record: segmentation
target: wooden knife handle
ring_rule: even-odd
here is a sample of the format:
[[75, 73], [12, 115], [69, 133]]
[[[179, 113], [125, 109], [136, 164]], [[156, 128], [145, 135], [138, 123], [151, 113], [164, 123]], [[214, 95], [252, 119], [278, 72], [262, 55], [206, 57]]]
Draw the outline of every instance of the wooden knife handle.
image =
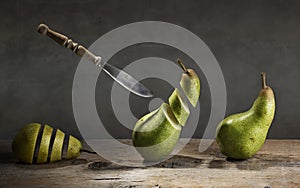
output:
[[47, 25], [43, 24], [40, 24], [37, 29], [37, 30], [40, 34], [45, 35], [49, 37], [58, 43], [59, 45], [64, 46], [64, 47], [69, 49], [76, 54], [82, 57], [85, 57], [90, 60], [95, 64], [100, 64], [101, 58], [101, 57], [96, 56], [91, 52], [81, 45], [78, 45], [80, 44], [74, 42], [66, 36], [50, 29]]

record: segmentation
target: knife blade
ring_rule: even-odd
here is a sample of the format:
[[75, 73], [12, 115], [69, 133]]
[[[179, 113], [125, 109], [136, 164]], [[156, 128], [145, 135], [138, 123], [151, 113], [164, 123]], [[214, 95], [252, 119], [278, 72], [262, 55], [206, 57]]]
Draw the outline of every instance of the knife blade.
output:
[[105, 71], [108, 75], [125, 88], [131, 92], [139, 96], [147, 98], [148, 97], [153, 97], [153, 93], [147, 88], [142, 84], [130, 75], [124, 71], [121, 70], [114, 66], [109, 64], [105, 64], [103, 67], [104, 73]]
[[94, 63], [97, 67], [102, 67], [104, 72], [106, 73], [118, 83], [129, 91], [139, 96], [144, 97], [153, 97], [153, 93], [146, 87], [138, 81], [133, 77], [124, 71], [112, 65], [105, 63], [101, 62], [101, 57], [95, 55], [84, 47], [74, 42], [66, 36], [59, 33], [50, 29], [47, 25], [43, 24], [40, 24], [37, 30], [40, 34], [48, 36], [62, 46], [69, 49], [79, 56], [86, 58]]

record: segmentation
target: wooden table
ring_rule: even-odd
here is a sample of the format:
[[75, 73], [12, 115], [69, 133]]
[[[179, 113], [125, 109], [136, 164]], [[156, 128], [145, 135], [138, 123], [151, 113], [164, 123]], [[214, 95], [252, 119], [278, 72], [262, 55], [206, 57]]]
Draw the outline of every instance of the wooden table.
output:
[[[300, 187], [300, 140], [267, 140], [262, 149], [251, 159], [240, 161], [229, 160], [220, 153], [216, 144], [211, 145], [209, 149], [202, 153], [198, 153], [199, 139], [192, 139], [179, 154], [166, 161], [151, 167], [138, 168], [119, 166], [105, 160], [99, 156], [94, 154], [83, 153], [79, 158], [71, 160], [66, 160], [50, 164], [36, 165], [29, 165], [18, 163], [14, 157], [10, 149], [11, 142], [7, 141], [0, 141], [0, 188], [13, 187], [115, 187], [260, 187], [264, 188], [287, 187]], [[127, 140], [122, 140], [125, 142], [131, 142]]]

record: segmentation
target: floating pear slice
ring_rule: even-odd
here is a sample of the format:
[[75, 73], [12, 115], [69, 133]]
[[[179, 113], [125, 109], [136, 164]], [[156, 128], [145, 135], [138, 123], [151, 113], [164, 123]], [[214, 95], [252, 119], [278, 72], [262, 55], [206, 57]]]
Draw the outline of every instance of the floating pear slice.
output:
[[12, 149], [14, 153], [19, 160], [23, 162], [32, 164], [33, 160], [36, 143], [37, 138], [41, 127], [41, 125], [37, 123], [32, 123], [23, 127], [18, 133], [15, 137], [12, 143]]
[[180, 59], [178, 59], [178, 62], [183, 70], [184, 70], [184, 72], [181, 78], [180, 84], [183, 90], [190, 102], [194, 107], [196, 106], [200, 95], [200, 80], [198, 76], [194, 70], [190, 69], [186, 69], [186, 68]]
[[45, 163], [47, 162], [49, 147], [52, 133], [53, 129], [53, 128], [47, 125], [44, 126], [44, 127], [42, 136], [40, 146], [38, 153], [37, 163]]
[[177, 88], [176, 87], [174, 91], [172, 94], [169, 98], [169, 104], [173, 113], [177, 119], [179, 123], [183, 126], [185, 126], [185, 125], [190, 113], [187, 103], [185, 102]]
[[132, 136], [134, 145], [136, 149], [142, 156], [146, 161], [158, 161], [166, 157], [171, 153], [175, 146], [180, 135], [181, 130], [181, 126], [174, 115], [169, 105], [165, 103], [163, 103], [160, 108], [142, 117], [136, 124], [134, 128]]
[[72, 158], [77, 157], [80, 155], [82, 147], [82, 143], [76, 138], [71, 135], [69, 137], [69, 141], [68, 145], [67, 154], [66, 158], [68, 159]]
[[50, 158], [50, 162], [58, 161], [62, 159], [62, 151], [64, 140], [65, 135], [61, 130], [57, 129], [55, 139], [53, 144]]

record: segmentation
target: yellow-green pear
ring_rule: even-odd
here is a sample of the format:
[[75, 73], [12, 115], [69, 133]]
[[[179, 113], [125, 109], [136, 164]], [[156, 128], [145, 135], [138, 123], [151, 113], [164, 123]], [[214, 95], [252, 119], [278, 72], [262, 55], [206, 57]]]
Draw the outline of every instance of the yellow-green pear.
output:
[[178, 62], [184, 72], [182, 75], [180, 82], [180, 86], [181, 86], [185, 94], [189, 100], [191, 104], [195, 107], [197, 104], [200, 94], [200, 80], [198, 76], [194, 70], [192, 69], [187, 69], [184, 65], [180, 59], [178, 59]]
[[183, 126], [185, 126], [185, 125], [190, 113], [188, 105], [181, 95], [177, 88], [176, 87], [174, 91], [169, 98], [169, 104], [173, 113], [177, 119], [179, 123]]
[[136, 147], [136, 149], [146, 161], [158, 161], [163, 159], [171, 153], [175, 146], [180, 135], [181, 130], [181, 126], [174, 115], [169, 105], [164, 102], [160, 107], [160, 108], [142, 117], [136, 124], [133, 131], [132, 137], [134, 146]]
[[272, 88], [266, 85], [266, 78], [265, 73], [262, 73], [262, 88], [257, 98], [254, 102], [251, 108], [247, 111], [241, 113], [235, 114], [229, 116], [219, 123], [216, 132], [216, 141], [222, 153], [227, 156], [231, 158], [238, 159], [246, 159], [254, 155], [261, 148], [264, 143], [266, 139], [267, 134], [271, 124], [274, 118], [275, 110], [275, 101], [274, 94]]

